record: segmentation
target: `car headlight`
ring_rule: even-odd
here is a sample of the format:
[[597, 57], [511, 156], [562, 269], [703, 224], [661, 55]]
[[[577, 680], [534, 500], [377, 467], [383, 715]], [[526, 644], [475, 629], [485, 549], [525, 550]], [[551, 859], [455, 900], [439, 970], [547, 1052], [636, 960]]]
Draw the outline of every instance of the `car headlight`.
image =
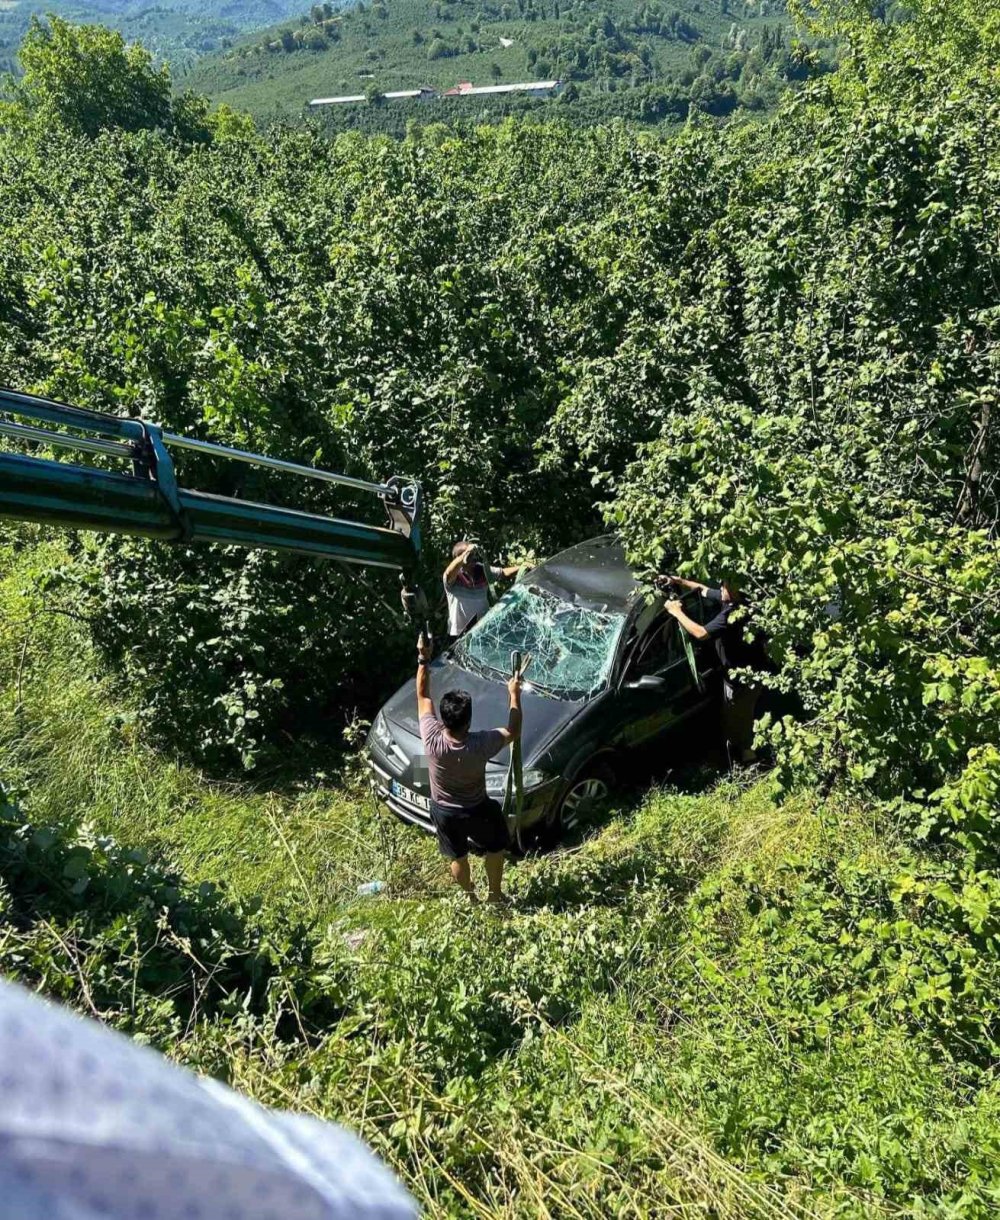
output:
[[390, 749], [392, 742], [392, 735], [387, 721], [383, 712], [380, 711], [373, 722], [372, 729], [372, 735], [377, 744], [385, 750]]
[[[522, 776], [523, 791], [528, 792], [549, 782], [551, 777], [541, 770], [534, 768], [530, 768], [523, 771]], [[507, 775], [506, 770], [486, 773], [486, 788], [491, 795], [502, 796], [505, 790]]]
[[524, 790], [527, 791], [537, 788], [549, 782], [550, 776], [543, 771], [535, 768], [529, 768], [523, 772], [522, 780]]
[[485, 785], [488, 793], [492, 795], [501, 796], [504, 792], [506, 781], [506, 771], [500, 771], [498, 772], [487, 772], [485, 781]]

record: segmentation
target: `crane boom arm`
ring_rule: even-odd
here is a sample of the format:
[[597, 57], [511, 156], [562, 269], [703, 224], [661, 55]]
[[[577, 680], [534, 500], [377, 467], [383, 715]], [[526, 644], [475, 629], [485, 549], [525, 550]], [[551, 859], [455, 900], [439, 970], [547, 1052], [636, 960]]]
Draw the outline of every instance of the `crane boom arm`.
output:
[[[213, 542], [286, 552], [396, 570], [411, 584], [419, 558], [420, 487], [413, 481], [394, 477], [382, 485], [166, 432], [150, 423], [92, 412], [0, 388], [0, 434], [17, 441], [70, 449], [131, 462], [130, 474], [17, 453], [0, 452], [0, 517], [77, 529], [128, 534], [171, 542]], [[170, 448], [193, 450], [369, 492], [381, 499], [389, 521], [384, 527], [178, 487]], [[88, 434], [81, 436], [36, 425], [41, 423]], [[12, 415], [34, 420], [30, 425], [13, 421]]]

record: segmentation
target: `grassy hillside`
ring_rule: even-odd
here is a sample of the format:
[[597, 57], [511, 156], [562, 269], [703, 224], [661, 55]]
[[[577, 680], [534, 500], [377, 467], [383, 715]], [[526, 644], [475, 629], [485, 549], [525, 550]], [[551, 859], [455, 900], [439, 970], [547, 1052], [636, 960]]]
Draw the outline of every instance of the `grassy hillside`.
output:
[[[198, 64], [184, 82], [214, 98], [261, 115], [298, 115], [312, 97], [432, 86], [446, 89], [465, 79], [479, 85], [559, 78], [573, 82], [575, 91], [600, 95], [606, 112], [615, 112], [614, 94], [638, 89], [675, 102], [669, 117], [682, 117], [678, 101], [691, 102], [709, 113], [726, 114], [737, 106], [758, 110], [772, 103], [780, 86], [809, 72], [808, 60], [792, 54], [791, 24], [781, 0], [679, 0], [679, 4], [629, 0], [535, 0], [482, 4], [475, 0], [391, 0], [337, 11], [317, 6], [298, 23], [276, 28]], [[449, 116], [448, 102], [410, 107], [391, 104], [423, 122]], [[333, 124], [365, 122], [339, 113], [323, 116]], [[502, 104], [478, 102], [477, 109], [487, 115], [503, 110]], [[382, 122], [392, 124], [392, 116], [383, 111]]]
[[[799, 795], [774, 805], [765, 785], [721, 784], [698, 795], [655, 790], [636, 806], [608, 811], [562, 851], [511, 868], [515, 911], [508, 920], [456, 900], [431, 841], [378, 811], [346, 770], [301, 779], [296, 787], [219, 787], [147, 750], [135, 734], [133, 709], [100, 677], [82, 629], [24, 594], [37, 561], [22, 533], [19, 553], [3, 552], [0, 735], [6, 786], [23, 799], [0, 814], [0, 968], [61, 996], [266, 1102], [340, 1120], [360, 1131], [399, 1171], [432, 1217], [636, 1217], [657, 1214], [770, 1217], [989, 1216], [1000, 1194], [999, 1094], [981, 1032], [996, 1016], [997, 978], [970, 936], [956, 931], [927, 895], [941, 877], [941, 859], [902, 843], [888, 821], [861, 803]], [[966, 959], [965, 987], [941, 996], [939, 953]], [[375, 876], [389, 883], [379, 899], [357, 899], [356, 884]]]
[[75, 23], [99, 23], [120, 31], [130, 41], [142, 42], [156, 57], [182, 68], [201, 55], [221, 50], [231, 45], [247, 32], [287, 19], [300, 9], [300, 0], [166, 0], [152, 5], [141, 0], [0, 0], [0, 71], [14, 70], [16, 51], [33, 15], [41, 17], [51, 13]]

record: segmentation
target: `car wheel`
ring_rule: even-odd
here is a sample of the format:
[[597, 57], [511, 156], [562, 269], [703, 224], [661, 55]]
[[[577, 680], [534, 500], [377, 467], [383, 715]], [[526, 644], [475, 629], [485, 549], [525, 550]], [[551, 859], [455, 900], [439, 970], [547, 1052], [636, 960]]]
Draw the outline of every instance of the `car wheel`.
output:
[[615, 786], [614, 772], [606, 763], [597, 762], [581, 770], [568, 785], [561, 797], [555, 810], [545, 824], [539, 828], [538, 839], [539, 845], [545, 849], [556, 846], [567, 834], [571, 833], [590, 812], [609, 798]]

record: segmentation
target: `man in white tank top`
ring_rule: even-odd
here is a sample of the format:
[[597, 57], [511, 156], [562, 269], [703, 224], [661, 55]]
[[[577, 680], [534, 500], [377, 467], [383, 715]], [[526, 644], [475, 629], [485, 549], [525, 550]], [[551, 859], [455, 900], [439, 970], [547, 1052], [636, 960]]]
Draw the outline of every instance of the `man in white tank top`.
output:
[[[487, 577], [487, 568], [475, 544], [467, 542], [456, 542], [452, 549], [452, 560], [442, 576], [448, 607], [448, 631], [449, 643], [453, 642], [480, 618], [489, 607], [489, 585]], [[490, 565], [488, 569], [489, 575], [494, 580], [515, 576], [519, 570], [518, 566], [504, 567]]]

